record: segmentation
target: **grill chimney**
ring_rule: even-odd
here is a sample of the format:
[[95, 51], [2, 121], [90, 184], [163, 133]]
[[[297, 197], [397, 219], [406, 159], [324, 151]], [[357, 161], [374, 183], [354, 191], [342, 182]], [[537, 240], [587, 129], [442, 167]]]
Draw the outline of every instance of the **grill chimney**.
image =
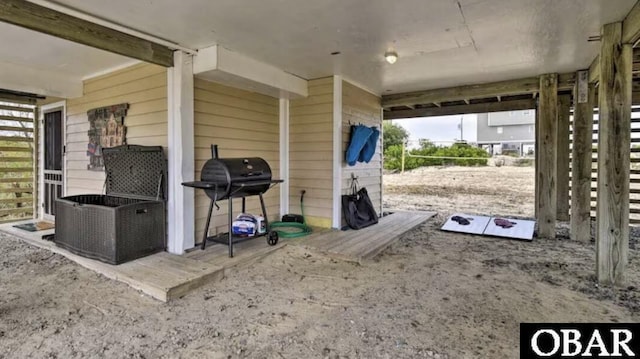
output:
[[212, 159], [218, 159], [218, 148], [217, 144], [213, 144], [211, 145]]

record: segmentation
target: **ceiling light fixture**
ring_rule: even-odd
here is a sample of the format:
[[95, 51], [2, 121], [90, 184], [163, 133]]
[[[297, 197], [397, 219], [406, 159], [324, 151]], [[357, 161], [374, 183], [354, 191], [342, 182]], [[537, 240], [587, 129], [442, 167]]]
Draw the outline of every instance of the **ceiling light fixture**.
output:
[[389, 50], [385, 52], [384, 56], [386, 60], [389, 64], [394, 64], [397, 60], [398, 59], [398, 55], [396, 51], [392, 50]]

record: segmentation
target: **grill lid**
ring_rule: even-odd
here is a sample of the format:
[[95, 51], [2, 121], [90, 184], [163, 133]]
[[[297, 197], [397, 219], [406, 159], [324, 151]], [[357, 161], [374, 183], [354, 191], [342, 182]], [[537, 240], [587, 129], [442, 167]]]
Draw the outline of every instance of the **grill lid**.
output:
[[218, 185], [217, 192], [212, 189], [207, 189], [207, 194], [210, 198], [225, 199], [229, 196], [234, 195], [237, 197], [244, 196], [258, 195], [268, 190], [271, 184], [271, 169], [264, 159], [256, 157], [250, 158], [216, 158], [208, 160], [203, 167], [201, 175], [201, 182], [214, 183]]
[[272, 175], [270, 167], [264, 159], [256, 157], [252, 158], [229, 158], [211, 159], [206, 162], [202, 170], [201, 180], [205, 181], [228, 184], [230, 182], [233, 184], [242, 182], [264, 180], [269, 181]]
[[124, 145], [111, 148], [102, 149], [106, 175], [105, 186], [107, 195], [151, 200], [166, 199], [166, 163], [161, 146]]

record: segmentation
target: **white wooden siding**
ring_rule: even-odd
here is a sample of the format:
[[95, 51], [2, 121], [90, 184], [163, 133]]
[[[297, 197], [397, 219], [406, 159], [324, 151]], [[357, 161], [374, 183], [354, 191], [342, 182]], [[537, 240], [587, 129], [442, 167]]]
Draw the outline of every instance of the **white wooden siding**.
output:
[[305, 201], [305, 213], [310, 224], [327, 227], [331, 225], [332, 209], [332, 186], [333, 151], [332, 147], [333, 107], [333, 77], [309, 80], [309, 97], [290, 101], [290, 209], [292, 213], [300, 213], [300, 196], [301, 190], [306, 190]]
[[[368, 126], [377, 126], [380, 131], [382, 127], [381, 108], [381, 100], [380, 98], [345, 81], [343, 81], [343, 153], [345, 155], [349, 144], [350, 136], [350, 126], [353, 124], [362, 124]], [[382, 207], [382, 136], [380, 136], [375, 154], [369, 163], [357, 162], [355, 166], [349, 166], [346, 162], [346, 156], [343, 154], [342, 189], [342, 194], [350, 193], [351, 173], [358, 177], [358, 182], [361, 187], [366, 187], [371, 200], [379, 215]]]

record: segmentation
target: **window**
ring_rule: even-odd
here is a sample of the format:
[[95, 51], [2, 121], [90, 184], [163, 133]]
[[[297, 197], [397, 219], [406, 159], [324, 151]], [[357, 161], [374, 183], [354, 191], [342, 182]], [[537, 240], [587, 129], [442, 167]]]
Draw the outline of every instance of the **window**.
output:
[[503, 132], [503, 127], [497, 127], [497, 132], [498, 134], [502, 134]]

